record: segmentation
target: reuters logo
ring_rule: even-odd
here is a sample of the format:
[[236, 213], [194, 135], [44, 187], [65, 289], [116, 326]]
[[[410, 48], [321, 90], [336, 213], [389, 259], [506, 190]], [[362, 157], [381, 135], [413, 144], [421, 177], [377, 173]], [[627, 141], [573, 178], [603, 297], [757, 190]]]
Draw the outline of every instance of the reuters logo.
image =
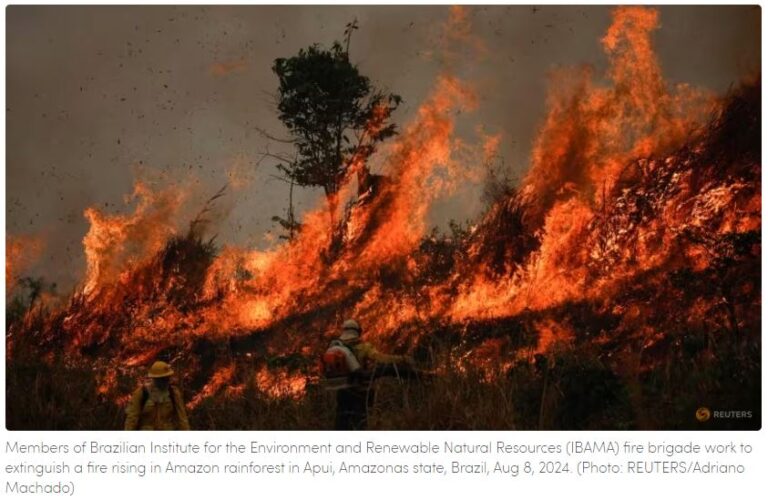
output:
[[709, 420], [711, 416], [711, 413], [709, 409], [705, 407], [701, 407], [697, 409], [695, 414], [696, 418], [699, 422], [705, 422]]

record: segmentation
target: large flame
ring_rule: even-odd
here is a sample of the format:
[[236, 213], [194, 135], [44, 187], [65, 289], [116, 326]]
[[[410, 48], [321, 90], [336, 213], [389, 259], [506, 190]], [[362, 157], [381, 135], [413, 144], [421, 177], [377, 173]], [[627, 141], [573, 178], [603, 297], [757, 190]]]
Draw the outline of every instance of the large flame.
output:
[[[604, 79], [596, 78], [590, 68], [563, 69], [552, 75], [547, 114], [533, 146], [529, 169], [517, 191], [494, 204], [460, 244], [463, 255], [450, 254], [446, 266], [424, 247], [436, 243], [429, 234], [428, 214], [433, 202], [454, 192], [462, 183], [476, 179], [479, 166], [495, 153], [501, 137], [481, 135], [477, 148], [455, 138], [455, 116], [477, 107], [472, 85], [446, 73], [439, 76], [428, 98], [388, 151], [381, 167], [383, 178], [375, 194], [357, 200], [353, 183], [361, 165], [355, 165], [333, 205], [337, 231], [329, 231], [329, 207], [324, 203], [303, 217], [301, 231], [291, 240], [264, 251], [225, 246], [216, 254], [194, 224], [186, 233], [177, 226], [178, 214], [188, 197], [184, 189], [154, 190], [139, 182], [131, 199], [137, 202], [131, 215], [107, 215], [93, 208], [85, 211], [91, 227], [83, 241], [88, 265], [81, 293], [65, 308], [51, 312], [38, 334], [43, 341], [64, 346], [67, 356], [80, 361], [103, 351], [118, 361], [120, 373], [134, 374], [159, 354], [187, 364], [183, 371], [196, 392], [189, 406], [220, 393], [236, 396], [245, 386], [232, 353], [259, 353], [261, 360], [249, 356], [246, 364], [261, 363], [251, 382], [272, 397], [298, 397], [307, 388], [308, 376], [285, 367], [269, 369], [263, 359], [296, 353], [311, 359], [346, 316], [358, 317], [370, 338], [394, 346], [416, 346], [430, 330], [527, 315], [573, 301], [592, 300], [621, 315], [627, 326], [640, 314], [637, 309], [620, 310], [609, 300], [622, 284], [681, 259], [696, 270], [710, 266], [711, 256], [696, 243], [681, 247], [680, 236], [698, 228], [712, 236], [760, 230], [760, 188], [733, 175], [701, 179], [707, 165], [705, 124], [722, 112], [723, 100], [684, 85], [672, 86], [664, 80], [650, 40], [659, 23], [657, 10], [621, 6], [601, 42], [610, 64]], [[512, 340], [486, 339], [456, 358], [457, 365], [473, 358], [499, 371], [523, 354], [506, 354]], [[551, 318], [529, 321], [539, 335], [534, 347], [525, 356], [547, 352], [556, 342], [573, 339], [573, 330]], [[448, 22], [449, 40], [471, 40], [466, 12], [455, 7]], [[101, 393], [124, 396], [113, 370], [104, 362]], [[30, 321], [13, 327], [24, 332]], [[200, 355], [200, 346], [215, 354]]]

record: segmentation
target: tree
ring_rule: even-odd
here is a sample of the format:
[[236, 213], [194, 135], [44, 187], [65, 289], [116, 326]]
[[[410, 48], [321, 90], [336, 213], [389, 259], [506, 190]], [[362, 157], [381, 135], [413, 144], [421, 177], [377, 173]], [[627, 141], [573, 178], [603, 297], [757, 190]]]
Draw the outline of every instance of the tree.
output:
[[336, 40], [330, 49], [325, 49], [316, 44], [301, 50], [296, 56], [276, 59], [272, 68], [279, 80], [277, 105], [280, 119], [288, 129], [296, 150], [296, 160], [282, 162], [277, 166], [288, 178], [300, 186], [315, 186], [323, 188], [329, 206], [332, 231], [338, 200], [338, 192], [349, 173], [357, 173], [359, 183], [363, 184], [369, 173], [366, 160], [375, 152], [377, 144], [396, 134], [396, 125], [390, 122], [391, 115], [401, 102], [401, 96], [376, 89], [349, 59], [349, 48], [352, 32], [357, 28], [356, 21], [347, 25], [344, 46]]

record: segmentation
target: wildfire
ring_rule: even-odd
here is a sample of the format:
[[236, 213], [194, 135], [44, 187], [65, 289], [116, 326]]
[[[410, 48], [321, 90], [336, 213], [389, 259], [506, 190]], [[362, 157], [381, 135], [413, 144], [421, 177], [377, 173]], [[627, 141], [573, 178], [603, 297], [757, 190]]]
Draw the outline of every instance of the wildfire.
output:
[[263, 368], [255, 374], [255, 384], [262, 392], [272, 397], [279, 398], [289, 397], [290, 398], [297, 398], [303, 396], [307, 383], [307, 378], [300, 375], [290, 373], [285, 370], [272, 370]]
[[184, 191], [179, 189], [167, 189], [156, 194], [149, 186], [142, 182], [136, 182], [134, 191], [127, 201], [138, 200], [134, 213], [128, 216], [118, 215], [105, 215], [95, 208], [88, 208], [84, 214], [90, 224], [90, 228], [83, 241], [87, 264], [87, 268], [84, 289], [87, 293], [118, 278], [119, 274], [130, 269], [130, 263], [145, 260], [162, 249], [169, 237], [174, 234], [175, 226], [171, 219], [181, 205]]
[[[553, 76], [547, 114], [533, 146], [530, 167], [517, 191], [490, 208], [439, 272], [438, 254], [422, 250], [429, 238], [427, 212], [434, 201], [452, 193], [497, 151], [500, 135], [482, 136], [478, 148], [465, 145], [454, 137], [456, 112], [474, 110], [477, 100], [470, 84], [446, 74], [439, 76], [430, 95], [391, 148], [381, 168], [385, 178], [378, 192], [364, 202], [354, 199], [352, 174], [341, 191], [335, 220], [340, 222], [341, 243], [333, 252], [327, 205], [320, 206], [306, 215], [296, 238], [264, 251], [225, 246], [216, 254], [194, 227], [186, 235], [175, 223], [187, 198], [185, 189], [154, 190], [139, 182], [130, 200], [137, 202], [131, 215], [109, 215], [92, 208], [84, 213], [92, 226], [83, 241], [88, 265], [80, 296], [63, 310], [52, 312], [41, 329], [47, 341], [64, 346], [70, 357], [84, 359], [97, 348], [105, 349], [129, 374], [156, 355], [171, 353], [188, 362], [187, 377], [204, 368], [193, 348], [201, 343], [282, 357], [296, 352], [309, 356], [323, 345], [345, 315], [359, 318], [370, 338], [398, 346], [417, 346], [429, 331], [547, 311], [571, 302], [594, 301], [629, 325], [641, 309], [621, 309], [611, 302], [620, 287], [661, 268], [702, 271], [713, 266], [713, 256], [701, 240], [683, 240], [694, 230], [705, 231], [709, 238], [760, 230], [759, 165], [746, 163], [746, 171], [758, 172], [757, 183], [723, 172], [706, 150], [712, 139], [702, 131], [711, 115], [722, 118], [724, 101], [687, 86], [673, 87], [665, 81], [651, 44], [651, 33], [660, 26], [657, 10], [621, 6], [601, 42], [609, 62], [606, 85], [599, 84], [589, 68], [561, 71]], [[512, 340], [484, 339], [463, 358], [502, 370], [518, 359], [545, 353], [558, 343], [574, 341], [575, 329], [554, 319], [536, 318], [531, 326], [538, 338], [525, 355], [515, 354]], [[273, 369], [256, 359], [253, 383], [271, 397], [300, 397], [307, 388], [307, 377], [285, 368]], [[208, 365], [204, 383], [197, 384], [190, 408], [221, 392], [235, 398], [244, 388], [235, 363]], [[453, 9], [449, 26], [458, 40], [470, 37], [462, 9]], [[10, 284], [15, 260], [22, 254], [18, 241], [9, 240], [6, 279]], [[114, 394], [120, 391], [116, 372], [101, 377], [99, 393]], [[663, 332], [652, 332], [646, 341], [653, 343]], [[700, 318], [707, 308], [697, 303]], [[370, 127], [381, 126], [375, 116]]]
[[6, 239], [6, 295], [10, 295], [17, 285], [17, 281], [26, 270], [38, 260], [43, 250], [43, 241], [41, 238], [32, 236], [13, 236], [9, 235]]

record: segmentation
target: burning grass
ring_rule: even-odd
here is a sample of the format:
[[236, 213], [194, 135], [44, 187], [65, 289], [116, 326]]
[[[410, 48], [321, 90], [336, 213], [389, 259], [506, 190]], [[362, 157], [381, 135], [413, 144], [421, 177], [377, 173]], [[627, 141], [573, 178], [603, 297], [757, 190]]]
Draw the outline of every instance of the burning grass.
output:
[[[497, 138], [486, 139], [476, 153], [452, 138], [456, 113], [474, 107], [472, 88], [450, 76], [441, 77], [386, 161], [386, 178], [374, 196], [348, 202], [331, 233], [325, 206], [307, 215], [296, 238], [264, 252], [217, 245], [203, 236], [199, 217], [182, 233], [168, 223], [182, 194], [136, 189], [140, 201], [133, 215], [109, 216], [90, 210], [91, 230], [84, 241], [90, 267], [82, 288], [61, 307], [33, 301], [26, 312], [9, 315], [7, 413], [10, 428], [119, 428], [119, 406], [136, 385], [136, 379], [155, 357], [173, 362], [185, 391], [193, 422], [198, 428], [327, 428], [332, 421], [332, 398], [319, 390], [315, 360], [345, 317], [357, 317], [373, 342], [396, 352], [410, 352], [432, 376], [419, 382], [381, 381], [371, 426], [382, 429], [536, 428], [702, 428], [692, 415], [699, 406], [751, 410], [756, 415], [748, 421], [710, 422], [706, 426], [759, 427], [761, 262], [760, 81], [747, 82], [723, 98], [665, 83], [650, 45], [650, 33], [659, 23], [653, 9], [619, 8], [603, 42], [610, 63], [609, 86], [597, 85], [589, 72], [567, 73], [553, 85], [547, 117], [534, 145], [531, 168], [519, 187], [504, 189], [480, 220], [468, 228], [453, 226], [450, 236], [426, 231], [425, 215], [430, 203], [463, 180], [461, 162], [489, 155]], [[83, 412], [73, 402], [94, 409], [87, 417], [72, 419]], [[34, 402], [42, 396], [51, 406]]]
[[[519, 360], [491, 381], [485, 372], [471, 368], [463, 370], [453, 369], [422, 380], [381, 379], [376, 386], [376, 398], [369, 419], [370, 429], [398, 430], [555, 429], [753, 429], [759, 426], [760, 417], [758, 348], [723, 343], [717, 348], [718, 358], [710, 359], [701, 353], [701, 340], [689, 339], [673, 348], [657, 370], [633, 371], [639, 364], [641, 355], [630, 351], [607, 357], [591, 346], [554, 345], [547, 356], [537, 354], [531, 362]], [[99, 394], [91, 370], [36, 363], [30, 366], [14, 361], [8, 368], [7, 396], [14, 396], [7, 408], [8, 429], [120, 429], [124, 418], [123, 406]], [[220, 395], [204, 397], [190, 414], [191, 426], [199, 430], [290, 430], [327, 429], [332, 425], [335, 406], [334, 396], [310, 381], [302, 398], [274, 394], [258, 385], [257, 371], [248, 366]], [[715, 403], [720, 407], [754, 409], [754, 418], [749, 421], [712, 421], [702, 425], [693, 418], [696, 408]], [[731, 391], [732, 384], [739, 384], [739, 392]], [[440, 356], [453, 355], [451, 348]]]

